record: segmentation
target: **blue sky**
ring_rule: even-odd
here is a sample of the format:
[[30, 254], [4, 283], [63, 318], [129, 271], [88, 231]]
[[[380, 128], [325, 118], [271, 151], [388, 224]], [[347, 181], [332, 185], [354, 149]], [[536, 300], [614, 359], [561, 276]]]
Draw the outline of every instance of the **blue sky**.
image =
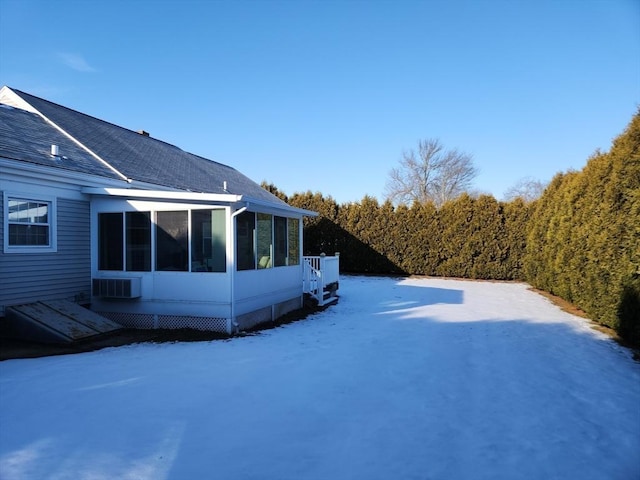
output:
[[133, 130], [146, 129], [153, 136], [191, 152], [233, 166], [256, 181], [269, 181], [287, 194], [312, 190], [341, 202], [359, 201], [367, 194], [382, 200], [389, 170], [397, 165], [404, 150], [415, 148], [419, 139], [438, 138], [445, 147], [471, 153], [480, 172], [473, 187], [501, 199], [505, 191], [525, 176], [548, 182], [556, 172], [582, 168], [595, 149], [608, 150], [612, 140], [623, 131], [640, 105], [640, 0], [514, 0], [334, 1], [0, 0], [0, 82]]

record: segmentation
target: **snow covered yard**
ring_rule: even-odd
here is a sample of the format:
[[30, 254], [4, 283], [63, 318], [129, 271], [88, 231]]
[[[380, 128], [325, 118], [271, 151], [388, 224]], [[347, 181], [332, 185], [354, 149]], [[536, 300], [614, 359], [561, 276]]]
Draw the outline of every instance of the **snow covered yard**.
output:
[[522, 284], [477, 282], [440, 279], [342, 277], [339, 304], [299, 322], [253, 335], [224, 341], [135, 345], [74, 355], [0, 362], [0, 479], [32, 479], [297, 479], [456, 479], [532, 479], [631, 480], [640, 478], [640, 366], [626, 350]]

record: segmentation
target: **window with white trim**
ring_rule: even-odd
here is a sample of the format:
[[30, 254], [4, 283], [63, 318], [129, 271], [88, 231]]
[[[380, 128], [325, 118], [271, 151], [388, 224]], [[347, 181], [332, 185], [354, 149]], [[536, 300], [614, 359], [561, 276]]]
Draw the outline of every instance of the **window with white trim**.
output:
[[4, 194], [4, 210], [5, 232], [4, 249], [5, 253], [33, 253], [54, 252], [56, 248], [55, 233], [55, 199], [31, 198], [27, 195], [23, 196]]
[[[98, 212], [98, 270], [113, 271], [130, 271], [147, 272], [152, 271], [152, 259], [155, 259], [153, 271], [226, 272], [226, 218], [224, 208], [169, 211], [156, 211]], [[152, 232], [156, 234], [152, 249]]]
[[268, 269], [274, 267], [300, 265], [300, 250], [299, 246], [300, 220], [296, 218], [282, 217], [264, 213], [246, 211], [236, 216], [236, 246], [237, 270]]

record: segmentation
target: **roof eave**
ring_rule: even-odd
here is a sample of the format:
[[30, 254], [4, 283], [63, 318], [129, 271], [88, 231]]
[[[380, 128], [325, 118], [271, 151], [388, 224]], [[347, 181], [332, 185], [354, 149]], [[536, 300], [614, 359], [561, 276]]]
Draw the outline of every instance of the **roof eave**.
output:
[[242, 201], [246, 202], [250, 205], [252, 204], [267, 208], [280, 210], [288, 212], [297, 214], [303, 216], [315, 217], [319, 215], [318, 213], [313, 211], [291, 206], [285, 203], [281, 204], [270, 202], [263, 200], [253, 199], [246, 196], [242, 196]]
[[281, 204], [253, 198], [244, 195], [228, 194], [218, 194], [180, 191], [148, 190], [125, 188], [100, 188], [88, 187], [81, 189], [83, 193], [91, 195], [104, 196], [133, 198], [153, 200], [173, 200], [202, 203], [240, 204], [244, 207], [249, 207], [254, 206], [276, 212], [284, 212], [297, 215], [314, 217], [319, 215], [317, 212], [291, 206], [285, 203]]
[[178, 191], [155, 190], [122, 188], [82, 188], [83, 193], [95, 195], [152, 199], [175, 200], [207, 202], [236, 203], [242, 201], [242, 195], [226, 194], [218, 194]]

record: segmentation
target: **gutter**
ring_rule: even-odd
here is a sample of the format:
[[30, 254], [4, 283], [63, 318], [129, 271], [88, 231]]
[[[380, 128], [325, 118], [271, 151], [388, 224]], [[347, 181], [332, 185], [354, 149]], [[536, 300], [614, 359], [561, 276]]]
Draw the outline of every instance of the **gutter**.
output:
[[296, 207], [290, 206], [286, 203], [281, 206], [268, 201], [248, 198], [243, 196], [243, 200], [247, 202], [247, 205], [252, 204], [272, 210], [280, 210], [299, 214], [305, 216], [315, 217], [319, 215], [317, 212]]
[[207, 202], [238, 203], [244, 202], [246, 209], [250, 205], [254, 205], [264, 210], [274, 212], [283, 212], [292, 213], [304, 216], [317, 217], [318, 213], [313, 211], [290, 206], [286, 204], [280, 204], [263, 200], [253, 199], [244, 195], [236, 194], [222, 194], [169, 190], [158, 190], [127, 188], [106, 188], [84, 187], [81, 192], [88, 194], [96, 195], [130, 197], [152, 199], [163, 199], [193, 201]]
[[127, 188], [99, 188], [87, 187], [82, 189], [82, 192], [91, 195], [121, 197], [148, 199], [193, 201], [213, 203], [237, 203], [243, 200], [242, 195], [201, 193], [184, 191], [156, 190], [147, 190]]

